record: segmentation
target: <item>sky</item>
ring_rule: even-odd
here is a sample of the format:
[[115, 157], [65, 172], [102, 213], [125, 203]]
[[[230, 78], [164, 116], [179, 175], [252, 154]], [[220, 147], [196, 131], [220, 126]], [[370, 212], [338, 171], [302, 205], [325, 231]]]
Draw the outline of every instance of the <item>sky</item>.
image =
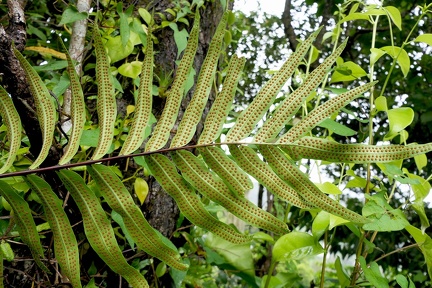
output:
[[244, 13], [248, 13], [251, 11], [257, 10], [260, 4], [261, 8], [261, 11], [278, 16], [282, 15], [285, 3], [285, 0], [235, 0], [234, 5], [234, 10], [240, 10], [244, 12]]

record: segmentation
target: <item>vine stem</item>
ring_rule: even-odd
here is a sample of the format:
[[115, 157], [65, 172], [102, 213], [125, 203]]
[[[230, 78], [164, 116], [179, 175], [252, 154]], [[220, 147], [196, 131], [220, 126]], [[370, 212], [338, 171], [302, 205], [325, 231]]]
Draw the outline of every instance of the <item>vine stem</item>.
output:
[[321, 273], [320, 288], [323, 288], [324, 286], [325, 276], [325, 272], [327, 257], [327, 255], [329, 251], [330, 245], [328, 241], [328, 230], [326, 230], [324, 236], [324, 245], [325, 249], [323, 255], [323, 260], [322, 262]]
[[266, 280], [264, 288], [268, 288], [269, 287], [271, 278], [274, 270], [276, 266], [276, 261], [272, 261], [270, 266], [269, 269]]
[[[360, 271], [360, 267], [359, 258], [362, 253], [363, 246], [363, 242], [366, 237], [364, 231], [362, 231], [361, 237], [358, 244], [356, 254], [356, 258], [353, 272], [351, 278], [351, 285], [355, 285], [358, 275]], [[369, 139], [368, 144], [372, 146], [374, 141], [373, 136], [373, 121], [374, 117], [373, 113], [374, 101], [374, 86], [372, 86], [370, 90], [370, 94], [369, 101], [370, 105], [369, 122]], [[372, 38], [371, 45], [371, 49], [375, 47], [376, 38], [379, 16], [378, 14], [374, 20], [371, 16], [371, 21], [373, 25]], [[369, 162], [367, 165], [367, 177], [366, 181], [365, 194], [370, 194], [371, 178], [371, 165]], [[374, 79], [374, 64], [370, 60], [369, 71], [369, 80], [372, 82]]]
[[417, 27], [420, 21], [424, 16], [425, 13], [429, 11], [429, 9], [432, 5], [432, 3], [422, 9], [421, 13], [418, 18], [416, 22], [413, 26], [406, 38], [404, 42], [402, 44], [398, 54], [393, 59], [393, 61], [382, 88], [379, 96], [383, 96], [385, 90], [391, 75], [396, 65], [397, 60], [404, 47], [410, 42], [409, 40], [412, 34]]
[[415, 243], [404, 247], [403, 247], [396, 249], [377, 258], [376, 260], [375, 258], [375, 262], [377, 262], [393, 254], [406, 250], [417, 247], [420, 245], [417, 243]]

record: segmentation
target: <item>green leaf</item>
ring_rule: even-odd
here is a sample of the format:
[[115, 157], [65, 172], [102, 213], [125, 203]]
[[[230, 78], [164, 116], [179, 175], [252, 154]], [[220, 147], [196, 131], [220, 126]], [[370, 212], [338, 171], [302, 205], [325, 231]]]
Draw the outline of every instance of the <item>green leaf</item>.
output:
[[[0, 249], [0, 253], [2, 254], [2, 258], [10, 262], [14, 260], [14, 256], [15, 256], [13, 251], [9, 243], [4, 240], [1, 240]], [[3, 261], [3, 259], [0, 260], [1, 261]]]
[[131, 61], [133, 62], [125, 63], [118, 68], [118, 72], [122, 75], [126, 77], [129, 77], [134, 79], [138, 77], [138, 76], [141, 72], [142, 68], [142, 62], [138, 61]]
[[98, 142], [99, 136], [99, 128], [95, 128], [95, 129], [84, 130], [81, 137], [80, 141], [80, 145], [85, 146], [96, 147]]
[[[224, 260], [220, 259], [219, 266], [224, 267], [224, 265], [229, 264], [232, 271], [239, 271], [235, 273], [244, 278], [254, 281], [255, 276], [254, 269], [254, 263], [251, 249], [249, 243], [239, 244], [234, 244], [214, 235], [210, 234], [205, 240], [205, 245], [218, 253]], [[210, 251], [207, 248], [206, 251]]]
[[408, 226], [404, 228], [411, 234], [419, 246], [425, 258], [427, 266], [427, 270], [430, 278], [432, 278], [432, 240], [430, 236], [423, 232], [419, 229], [411, 225], [408, 225]]
[[180, 32], [178, 29], [178, 27], [176, 23], [172, 22], [169, 25], [169, 26], [174, 32], [174, 38], [177, 48], [178, 51], [177, 52], [178, 58], [180, 55], [186, 47], [187, 46], [188, 34], [187, 30], [186, 29], [182, 29]]
[[348, 21], [361, 20], [365, 20], [370, 21], [369, 16], [365, 14], [356, 12], [355, 13], [351, 13], [345, 17], [340, 20], [338, 24], [341, 24]]
[[415, 42], [422, 42], [427, 44], [428, 45], [432, 46], [432, 34], [430, 33], [427, 33], [420, 35], [416, 37]]
[[408, 53], [403, 49], [399, 47], [395, 46], [387, 46], [379, 48], [389, 54], [392, 58], [396, 60], [399, 65], [400, 66], [403, 73], [404, 77], [406, 77], [410, 69], [410, 59]]
[[[65, 52], [68, 63], [67, 71], [69, 75], [70, 80], [71, 102], [71, 110], [70, 114], [72, 125], [69, 138], [68, 143], [64, 150], [63, 154], [59, 161], [59, 165], [63, 165], [71, 160], [79, 149], [79, 144], [85, 123], [86, 119], [86, 108], [81, 83], [78, 74], [75, 69], [75, 66], [68, 52]], [[65, 51], [66, 49], [63, 42], [61, 41], [62, 45]]]
[[[190, 68], [192, 67], [197, 47], [198, 47], [198, 40], [200, 25], [200, 14], [196, 13], [193, 26], [189, 37], [187, 46], [176, 72], [172, 85], [169, 91], [163, 112], [156, 125], [152, 136], [147, 143], [145, 149], [147, 151], [157, 150], [163, 147], [168, 140], [171, 134], [171, 130], [175, 123], [182, 100], [187, 90], [185, 89], [193, 86], [186, 87], [191, 75], [192, 75], [192, 85], [193, 83], [195, 70]], [[185, 82], [184, 75], [188, 75], [186, 79]]]
[[60, 23], [57, 25], [62, 25], [85, 19], [88, 17], [88, 13], [86, 12], [79, 12], [75, 6], [70, 5], [70, 6], [67, 7], [63, 13], [62, 16]]
[[274, 245], [272, 252], [272, 261], [277, 262], [289, 259], [298, 260], [302, 259], [306, 257], [320, 254], [324, 252], [324, 251], [320, 244], [316, 240], [316, 238], [309, 234], [304, 232], [293, 231], [293, 232], [284, 235], [278, 239]]
[[357, 132], [348, 127], [337, 122], [336, 121], [329, 118], [327, 118], [319, 124], [317, 125], [320, 127], [322, 127], [328, 129], [329, 131], [342, 136], [352, 136], [356, 134], [357, 134]]
[[[173, 280], [175, 286], [173, 287], [177, 288], [181, 288], [182, 287], [182, 283], [188, 273], [188, 271], [187, 270], [183, 271], [176, 269], [170, 269], [169, 272], [170, 275]], [[188, 267], [190, 264], [190, 259], [188, 258], [183, 258], [182, 261], [184, 265]]]
[[330, 182], [325, 182], [323, 183], [314, 183], [321, 191], [327, 194], [338, 195], [342, 194], [342, 191], [334, 184]]
[[[293, 92], [281, 102], [277, 108], [277, 113], [274, 113], [271, 118], [266, 121], [256, 135], [254, 140], [257, 142], [267, 142], [278, 135], [285, 126], [286, 124], [299, 109], [302, 103], [307, 99], [308, 95], [311, 95], [317, 87], [323, 80], [329, 72], [330, 68], [342, 52], [345, 47], [347, 42], [345, 40], [340, 46], [315, 69], [309, 75], [301, 86]], [[340, 93], [334, 92], [339, 95]]]
[[253, 237], [253, 239], [258, 239], [266, 241], [272, 244], [274, 243], [274, 240], [272, 236], [266, 233], [259, 231], [257, 232], [252, 235]]
[[130, 129], [119, 154], [124, 155], [130, 154], [137, 150], [140, 147], [147, 136], [146, 131], [150, 125], [152, 113], [152, 103], [153, 99], [152, 90], [154, 58], [153, 57], [153, 43], [150, 30], [148, 31], [149, 35], [147, 42], [145, 59], [142, 63], [142, 71], [139, 82], [139, 86], [135, 104], [135, 109]]
[[395, 215], [384, 214], [378, 219], [370, 223], [368, 223], [364, 224], [363, 229], [367, 231], [369, 230], [374, 231], [386, 232], [395, 231], [399, 231], [405, 228], [409, 223], [406, 219], [401, 217], [402, 216], [398, 213], [393, 214]]
[[149, 25], [151, 24], [152, 18], [151, 14], [145, 9], [144, 8], [140, 8], [139, 7], [138, 12], [144, 21]]
[[122, 42], [122, 45], [125, 46], [129, 40], [130, 36], [130, 29], [128, 21], [128, 17], [127, 14], [122, 12], [123, 8], [123, 4], [124, 3], [121, 2], [117, 3], [117, 12], [120, 17], [120, 34]]
[[378, 193], [372, 196], [366, 195], [367, 201], [363, 208], [363, 215], [374, 221], [367, 223], [363, 226], [363, 230], [386, 231], [398, 231], [404, 229], [409, 223], [406, 218], [402, 211], [398, 209], [393, 209], [387, 202], [383, 193]]
[[400, 10], [393, 6], [386, 6], [382, 8], [388, 13], [388, 14], [393, 23], [397, 26], [399, 30], [402, 30], [402, 22]]
[[380, 58], [385, 54], [386, 54], [386, 52], [378, 48], [371, 48], [370, 51], [371, 51], [370, 58], [371, 65], [375, 64], [379, 59]]
[[[370, 163], [372, 162], [379, 163], [395, 161], [410, 158], [416, 155], [432, 151], [432, 143], [422, 144], [396, 145], [383, 145], [347, 144], [341, 144], [327, 139], [312, 137], [303, 137], [296, 142], [296, 145], [291, 144], [281, 145], [281, 148], [295, 160], [298, 160], [303, 158], [310, 159], [324, 160], [331, 162], [360, 163]], [[349, 176], [358, 177], [353, 174]]]
[[404, 129], [411, 124], [414, 118], [414, 112], [412, 108], [406, 107], [402, 107], [398, 108], [394, 108], [387, 111], [387, 113], [389, 121], [389, 132], [385, 135], [384, 140], [388, 140], [391, 139]]
[[397, 274], [395, 278], [397, 283], [402, 287], [400, 288], [409, 288], [409, 283], [406, 277], [401, 274]]
[[315, 217], [312, 224], [312, 233], [315, 238], [318, 239], [327, 231], [329, 226], [330, 220], [330, 215], [328, 212], [324, 211], [320, 211]]
[[386, 278], [382, 276], [380, 269], [377, 263], [376, 262], [372, 262], [369, 268], [363, 256], [360, 256], [359, 261], [363, 271], [366, 278], [372, 286], [382, 288], [389, 287], [388, 282]]
[[165, 274], [167, 270], [167, 266], [164, 262], [160, 262], [156, 268], [156, 269], [155, 273], [157, 277], [161, 277]]
[[[293, 161], [287, 158], [281, 150], [276, 147], [263, 145], [260, 148], [261, 153], [268, 162], [274, 171], [278, 171], [278, 176], [290, 184], [288, 187], [293, 187], [294, 192], [290, 193], [296, 193], [308, 204], [322, 209], [332, 214], [334, 214], [356, 223], [363, 223], [367, 222], [367, 219], [348, 209], [323, 193], [312, 183], [307, 175], [299, 169]], [[264, 170], [265, 168], [254, 163], [250, 163], [258, 167], [255, 169]], [[248, 155], [248, 159], [256, 156], [251, 153]], [[249, 148], [245, 146], [244, 148]]]
[[144, 179], [140, 178], [136, 178], [134, 184], [134, 191], [139, 200], [141, 204], [142, 206], [143, 204], [149, 191], [149, 187], [147, 183]]
[[340, 287], [343, 288], [347, 287], [350, 283], [350, 279], [349, 277], [344, 270], [343, 267], [342, 263], [339, 256], [338, 256], [335, 261], [335, 266], [336, 272], [339, 282]]
[[378, 111], [387, 111], [388, 109], [387, 103], [387, 99], [383, 96], [380, 96], [375, 99], [375, 109]]
[[425, 166], [426, 168], [427, 162], [427, 158], [426, 154], [422, 154], [414, 156], [414, 159], [418, 170], [421, 171]]
[[129, 56], [133, 51], [134, 47], [133, 43], [129, 40], [126, 44], [127, 45], [123, 46], [121, 36], [114, 36], [116, 37], [108, 36], [104, 36], [107, 40], [105, 44], [108, 50], [108, 55], [110, 59], [110, 63], [112, 64]]
[[331, 77], [331, 83], [341, 82], [346, 81], [352, 81], [358, 79], [367, 75], [367, 73], [357, 64], [351, 61], [347, 61], [342, 64], [339, 64], [334, 72]]
[[238, 58], [235, 53], [231, 58], [229, 64], [227, 74], [224, 80], [222, 91], [217, 96], [206, 117], [204, 124], [204, 129], [199, 138], [198, 144], [210, 143], [216, 140], [220, 135], [233, 102], [237, 88], [237, 84], [240, 79], [241, 73], [245, 64], [245, 58]]
[[421, 177], [417, 175], [410, 173], [404, 169], [404, 171], [409, 178], [418, 181], [418, 184], [411, 184], [410, 186], [413, 192], [415, 198], [411, 207], [416, 211], [420, 218], [421, 224], [421, 230], [423, 231], [430, 226], [429, 220], [426, 214], [425, 209], [425, 205], [424, 200], [429, 194], [431, 190], [431, 186], [429, 182]]

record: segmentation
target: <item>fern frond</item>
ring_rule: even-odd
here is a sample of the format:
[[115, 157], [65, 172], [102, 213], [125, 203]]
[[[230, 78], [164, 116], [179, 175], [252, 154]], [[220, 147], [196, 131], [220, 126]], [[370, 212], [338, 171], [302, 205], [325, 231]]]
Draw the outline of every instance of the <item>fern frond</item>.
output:
[[50, 94], [47, 88], [40, 77], [31, 65], [17, 49], [13, 47], [14, 53], [24, 70], [28, 81], [31, 93], [33, 97], [36, 108], [36, 111], [42, 134], [42, 148], [36, 160], [30, 165], [29, 169], [34, 169], [40, 166], [40, 165], [46, 158], [54, 139], [54, 132], [57, 119], [56, 107]]
[[187, 218], [194, 224], [207, 230], [230, 242], [239, 244], [250, 241], [249, 237], [238, 232], [232, 227], [219, 221], [207, 212], [200, 199], [195, 192], [177, 172], [176, 168], [172, 162], [166, 157], [160, 154], [156, 154], [145, 157], [146, 162], [152, 174], [156, 179], [165, 191], [173, 197], [183, 215]]
[[260, 146], [260, 151], [274, 171], [278, 171], [278, 174], [286, 181], [291, 184], [293, 188], [297, 191], [302, 198], [312, 205], [330, 213], [338, 216], [355, 223], [363, 224], [368, 222], [368, 220], [346, 208], [320, 191], [319, 188], [310, 181], [308, 176], [303, 173], [296, 165], [294, 162], [285, 157], [282, 151], [276, 147], [263, 145], [264, 146]]
[[148, 29], [146, 54], [142, 65], [142, 69], [136, 104], [132, 124], [126, 139], [120, 152], [120, 155], [127, 155], [132, 153], [140, 147], [144, 140], [145, 132], [150, 119], [152, 108], [152, 100], [153, 96], [152, 94], [153, 72], [153, 42], [151, 38], [151, 29]]
[[107, 166], [95, 164], [91, 166], [87, 166], [87, 170], [96, 183], [100, 192], [111, 208], [117, 212], [123, 217], [125, 225], [131, 236], [139, 248], [153, 256], [160, 259], [169, 265], [179, 270], [186, 270], [188, 266], [178, 261], [180, 257], [178, 252], [165, 245], [160, 237], [150, 225], [144, 217], [141, 211], [134, 202], [129, 192], [112, 170]]
[[204, 124], [204, 128], [199, 139], [198, 144], [202, 144], [211, 143], [217, 139], [221, 133], [228, 114], [231, 109], [231, 105], [233, 101], [237, 87], [245, 62], [245, 58], [238, 58], [235, 53], [230, 60], [226, 77], [224, 80], [222, 91], [218, 94], [207, 115]]
[[304, 137], [294, 143], [297, 145], [281, 145], [284, 149], [294, 160], [298, 160], [302, 158], [309, 159], [315, 159], [338, 163], [338, 162], [351, 163], [376, 163], [389, 162], [401, 159], [405, 159], [409, 158], [432, 151], [432, 143], [422, 144], [396, 145], [384, 145], [380, 146], [361, 144], [342, 144], [332, 141], [320, 138], [312, 137]]
[[346, 40], [328, 57], [306, 78], [304, 83], [282, 101], [276, 109], [272, 117], [265, 122], [262, 127], [255, 136], [254, 141], [257, 142], [266, 142], [276, 137], [286, 124], [299, 109], [304, 101], [310, 94], [323, 80], [329, 71], [331, 66], [336, 60], [345, 48], [347, 41]]
[[225, 183], [235, 194], [240, 195], [244, 195], [245, 192], [253, 189], [253, 184], [248, 175], [230, 158], [226, 154], [221, 148], [209, 146], [201, 149], [199, 149], [201, 155], [204, 159], [206, 163]]
[[312, 35], [298, 47], [296, 52], [293, 53], [274, 76], [264, 85], [252, 102], [238, 117], [235, 124], [227, 134], [227, 142], [235, 142], [243, 139], [248, 136], [255, 127], [255, 126], [262, 118], [276, 98], [277, 94], [285, 83], [286, 83], [309, 49], [320, 30], [318, 30], [311, 34]]
[[71, 132], [69, 137], [68, 142], [64, 150], [64, 154], [59, 161], [59, 165], [63, 165], [71, 160], [78, 150], [81, 137], [86, 119], [85, 105], [83, 92], [79, 78], [72, 60], [63, 42], [61, 42], [63, 46], [68, 64], [67, 71], [69, 75], [70, 80], [71, 100], [71, 116], [70, 114], [72, 125]]
[[114, 232], [110, 222], [107, 218], [105, 213], [99, 201], [92, 191], [87, 187], [82, 177], [75, 172], [64, 169], [58, 172], [58, 175], [74, 199], [82, 215], [85, 233], [91, 246], [103, 261], [116, 273], [122, 276], [134, 287], [149, 287], [147, 282], [138, 270], [129, 265], [123, 255], [116, 240]]
[[7, 158], [4, 164], [0, 170], [0, 174], [5, 172], [12, 166], [14, 161], [15, 161], [17, 152], [20, 147], [21, 141], [21, 137], [22, 127], [21, 120], [15, 107], [10, 97], [5, 89], [0, 85], [0, 114], [7, 129], [7, 137], [10, 144]]
[[152, 135], [145, 147], [145, 151], [154, 151], [163, 147], [167, 142], [169, 138], [171, 130], [172, 129], [177, 118], [181, 102], [183, 98], [187, 76], [192, 68], [194, 58], [198, 45], [198, 39], [200, 23], [200, 15], [198, 10], [195, 14], [194, 24], [189, 37], [185, 51], [179, 65], [172, 85], [168, 93], [166, 102], [162, 114], [155, 127]]
[[220, 53], [228, 17], [228, 12], [225, 12], [220, 21], [211, 41], [209, 49], [201, 68], [193, 95], [191, 100], [183, 115], [182, 119], [178, 127], [178, 132], [174, 137], [170, 146], [171, 147], [181, 147], [187, 144], [192, 138], [195, 133], [197, 125], [201, 119], [201, 117], [209, 96], [214, 78]]
[[294, 189], [280, 178], [270, 167], [270, 166], [261, 160], [256, 152], [251, 148], [247, 146], [242, 146], [238, 147], [235, 145], [229, 145], [230, 152], [237, 161], [238, 165], [246, 172], [253, 177], [275, 195], [284, 200], [300, 208], [310, 209], [314, 207], [303, 199], [299, 195]]
[[26, 178], [27, 183], [29, 184], [33, 192], [37, 194], [42, 204], [45, 214], [46, 219], [49, 224], [53, 234], [55, 256], [62, 270], [62, 274], [66, 275], [73, 287], [82, 287], [80, 279], [80, 270], [78, 245], [70, 223], [65, 213], [60, 200], [54, 193], [51, 188], [50, 185], [41, 178], [35, 175], [28, 175]]
[[367, 91], [379, 81], [374, 81], [355, 88], [333, 98], [312, 110], [308, 115], [295, 125], [286, 133], [280, 137], [277, 143], [293, 143], [312, 129], [326, 118], [330, 116], [355, 98], [361, 96], [361, 94]]
[[172, 154], [173, 160], [182, 173], [182, 176], [202, 194], [211, 200], [219, 204], [236, 216], [248, 223], [260, 228], [279, 234], [284, 234], [288, 232], [287, 225], [283, 222], [275, 217], [271, 214], [259, 208], [245, 198], [240, 196], [234, 196], [222, 180], [208, 170], [203, 161], [188, 151], [184, 150], [179, 150]]
[[93, 31], [95, 52], [96, 52], [96, 81], [98, 86], [97, 107], [99, 130], [99, 136], [97, 145], [92, 157], [93, 161], [102, 158], [107, 153], [111, 146], [114, 134], [114, 125], [117, 113], [117, 107], [116, 102], [110, 69], [109, 59], [104, 47], [102, 41], [98, 28], [95, 26]]
[[12, 215], [16, 225], [19, 234], [24, 243], [27, 244], [36, 263], [42, 270], [49, 274], [52, 274], [47, 267], [42, 263], [41, 258], [44, 254], [43, 250], [33, 217], [32, 218], [32, 213], [27, 202], [5, 181], [0, 181], [0, 195], [5, 198], [12, 208], [13, 213]]

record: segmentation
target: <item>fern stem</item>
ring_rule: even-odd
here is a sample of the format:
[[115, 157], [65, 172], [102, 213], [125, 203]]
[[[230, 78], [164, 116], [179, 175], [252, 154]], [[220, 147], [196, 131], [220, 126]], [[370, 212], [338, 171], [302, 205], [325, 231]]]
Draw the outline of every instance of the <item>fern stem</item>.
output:
[[[428, 8], [432, 5], [430, 3], [428, 6], [423, 9], [422, 10], [416, 22], [413, 26], [404, 42], [402, 44], [398, 54], [393, 59], [393, 61], [382, 88], [379, 96], [383, 96], [385, 90], [389, 80], [396, 65], [397, 61], [397, 59], [402, 51], [402, 50], [409, 42], [409, 40], [412, 34], [417, 27], [420, 21], [423, 17]], [[390, 38], [393, 39], [393, 37]]]
[[329, 251], [330, 246], [328, 241], [328, 228], [325, 232], [324, 237], [324, 249], [322, 265], [321, 270], [320, 284], [320, 288], [323, 288], [324, 286], [326, 265], [327, 259], [327, 255]]
[[266, 280], [264, 288], [268, 288], [270, 284], [271, 279], [273, 272], [276, 267], [276, 261], [272, 261], [270, 266], [269, 269]]

